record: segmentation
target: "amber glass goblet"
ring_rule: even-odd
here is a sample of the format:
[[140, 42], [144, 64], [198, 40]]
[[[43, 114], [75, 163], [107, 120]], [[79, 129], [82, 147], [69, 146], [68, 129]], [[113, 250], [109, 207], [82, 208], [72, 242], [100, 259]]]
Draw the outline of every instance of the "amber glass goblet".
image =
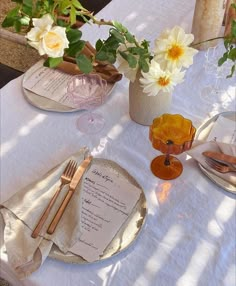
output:
[[183, 170], [183, 166], [181, 162], [175, 157], [169, 154], [178, 155], [185, 151], [190, 149], [195, 135], [196, 130], [191, 121], [178, 114], [163, 114], [163, 115], [153, 120], [153, 124], [150, 126], [149, 133], [149, 137], [151, 141], [154, 148], [162, 152], [165, 155], [161, 155], [153, 159], [150, 167], [153, 174], [158, 177], [165, 180], [169, 180], [177, 178], [181, 174]]

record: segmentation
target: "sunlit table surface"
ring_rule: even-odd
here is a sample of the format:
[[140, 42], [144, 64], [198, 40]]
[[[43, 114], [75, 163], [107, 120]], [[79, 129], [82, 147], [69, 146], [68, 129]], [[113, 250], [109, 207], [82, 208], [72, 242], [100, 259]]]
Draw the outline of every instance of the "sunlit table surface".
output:
[[[7, 199], [26, 185], [38, 179], [47, 171], [84, 146], [88, 146], [93, 156], [113, 160], [126, 169], [139, 183], [143, 188], [147, 201], [148, 212], [145, 225], [137, 239], [129, 248], [115, 256], [101, 262], [83, 265], [69, 264], [48, 258], [39, 270], [23, 281], [18, 281], [9, 266], [2, 241], [1, 254], [1, 276], [14, 285], [50, 286], [55, 285], [73, 285], [152, 286], [160, 285], [167, 286], [221, 285], [234, 286], [236, 281], [235, 252], [236, 243], [235, 216], [235, 196], [218, 187], [203, 174], [195, 161], [184, 153], [178, 156], [184, 167], [182, 175], [173, 181], [163, 181], [153, 176], [150, 170], [150, 162], [159, 153], [151, 147], [148, 137], [148, 127], [139, 125], [131, 120], [129, 114], [128, 89], [129, 81], [125, 78], [117, 83], [108, 101], [98, 109], [104, 116], [106, 120], [105, 128], [96, 135], [85, 135], [77, 131], [75, 124], [80, 112], [67, 114], [44, 111], [30, 105], [23, 97], [22, 84], [23, 75], [2, 87], [1, 93], [1, 203]], [[96, 16], [107, 19], [117, 19], [125, 25], [139, 38], [145, 38], [153, 41], [164, 28], [170, 28], [177, 24], [190, 33], [195, 1], [191, 0], [154, 1], [148, 0], [113, 0]], [[210, 81], [214, 81], [203, 70], [204, 52], [199, 52], [194, 59], [194, 63], [187, 72], [185, 81], [174, 90], [171, 113], [179, 113], [190, 119], [197, 128], [211, 117], [221, 112], [235, 110], [235, 80], [220, 81], [224, 91], [219, 99], [212, 97], [212, 102], [206, 103], [200, 98], [200, 90]], [[82, 29], [85, 38], [94, 44], [97, 37], [106, 38], [108, 28], [85, 25]]]

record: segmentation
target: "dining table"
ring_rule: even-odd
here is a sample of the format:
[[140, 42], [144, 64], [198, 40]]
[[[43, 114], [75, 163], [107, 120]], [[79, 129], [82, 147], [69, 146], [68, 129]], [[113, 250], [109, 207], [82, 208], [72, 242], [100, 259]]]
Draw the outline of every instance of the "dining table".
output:
[[[150, 169], [150, 163], [160, 152], [152, 147], [149, 137], [149, 127], [139, 124], [132, 120], [129, 114], [129, 80], [123, 76], [122, 80], [116, 82], [106, 102], [96, 109], [105, 117], [105, 127], [96, 134], [81, 133], [76, 126], [76, 120], [85, 111], [65, 112], [57, 112], [40, 109], [26, 100], [22, 84], [24, 74], [6, 84], [0, 91], [1, 125], [1, 203], [28, 185], [37, 180], [54, 167], [85, 146], [89, 149], [93, 157], [106, 159], [114, 161], [127, 171], [142, 187], [147, 202], [147, 212], [144, 223], [138, 235], [127, 248], [108, 258], [92, 263], [69, 263], [49, 256], [40, 268], [23, 280], [19, 280], [9, 264], [4, 245], [3, 233], [1, 231], [0, 276], [14, 286], [64, 286], [68, 285], [95, 286], [132, 286], [195, 286], [234, 286], [236, 281], [236, 199], [236, 195], [226, 190], [211, 180], [202, 171], [197, 161], [184, 152], [177, 156], [183, 165], [183, 173], [175, 180], [163, 180], [153, 175]], [[157, 0], [113, 0], [95, 16], [100, 19], [117, 20], [125, 26], [139, 39], [148, 39], [152, 48], [155, 40], [164, 29], [178, 25], [184, 28], [187, 33], [191, 32], [195, 4], [195, 0], [173, 0], [169, 1]], [[236, 78], [219, 78], [222, 93], [207, 100], [201, 96], [201, 90], [209, 83], [214, 83], [214, 77], [205, 71], [206, 50], [200, 50], [194, 57], [193, 63], [186, 72], [184, 81], [173, 90], [170, 114], [179, 114], [191, 120], [197, 130], [206, 122], [217, 114], [236, 111]], [[95, 46], [97, 38], [106, 39], [109, 32], [109, 27], [85, 24], [81, 27], [82, 37]]]

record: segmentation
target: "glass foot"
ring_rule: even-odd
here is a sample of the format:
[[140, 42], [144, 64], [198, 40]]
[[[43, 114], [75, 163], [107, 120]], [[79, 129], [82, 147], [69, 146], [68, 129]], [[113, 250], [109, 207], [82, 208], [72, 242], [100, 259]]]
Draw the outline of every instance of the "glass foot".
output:
[[183, 170], [183, 168], [182, 164], [177, 158], [173, 156], [169, 156], [169, 163], [171, 164], [167, 165], [165, 164], [166, 160], [166, 155], [162, 155], [153, 159], [151, 163], [151, 170], [153, 174], [161, 179], [165, 180], [169, 180], [174, 179], [180, 176]]
[[93, 134], [97, 133], [102, 130], [105, 124], [105, 120], [102, 115], [101, 115], [97, 113], [93, 113], [87, 112], [80, 116], [76, 122], [77, 129], [83, 133], [88, 134]]

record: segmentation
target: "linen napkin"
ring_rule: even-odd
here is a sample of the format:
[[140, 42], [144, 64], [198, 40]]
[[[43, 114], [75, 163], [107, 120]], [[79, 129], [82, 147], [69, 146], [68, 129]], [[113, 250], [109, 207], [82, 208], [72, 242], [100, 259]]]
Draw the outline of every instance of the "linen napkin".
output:
[[[115, 66], [108, 62], [103, 62], [96, 60], [93, 67], [95, 73], [99, 75], [105, 80], [109, 83], [114, 83], [121, 80], [122, 78], [122, 73], [121, 75], [115, 67]], [[64, 61], [60, 64], [56, 68], [71, 75], [81, 74], [83, 72], [81, 72], [76, 64], [75, 59], [70, 57], [64, 57]], [[92, 58], [96, 55], [96, 51], [93, 47], [89, 42], [86, 42], [86, 44], [82, 52], [82, 54], [86, 55], [87, 57]]]
[[199, 162], [203, 166], [209, 171], [217, 176], [230, 183], [236, 186], [236, 178], [235, 173], [220, 173], [216, 171], [207, 165], [205, 161], [205, 156], [201, 154], [205, 151], [211, 151], [220, 152], [229, 155], [236, 156], [236, 147], [235, 143], [236, 137], [236, 126], [235, 122], [236, 122], [235, 114], [232, 113], [232, 120], [220, 114], [215, 121], [213, 121], [205, 128], [202, 131], [199, 135], [197, 140], [194, 141], [193, 146], [191, 150], [187, 151], [187, 153]]
[[31, 184], [18, 192], [5, 202], [0, 205], [0, 213], [2, 214], [5, 225], [4, 232], [4, 241], [9, 263], [15, 271], [19, 279], [24, 279], [39, 268], [47, 257], [54, 242], [64, 254], [79, 238], [81, 234], [80, 227], [80, 193], [82, 181], [79, 184], [54, 233], [50, 235], [46, 233], [48, 227], [68, 190], [69, 185], [66, 185], [62, 190], [53, 207], [47, 220], [41, 231], [39, 236], [35, 239], [31, 237], [32, 231], [35, 227], [37, 223], [60, 183], [60, 177], [70, 159], [76, 160], [79, 165], [84, 158], [85, 152], [88, 152], [87, 148], [82, 148], [79, 152], [69, 158], [48, 172], [39, 180]]
[[227, 182], [235, 186], [236, 186], [236, 178], [235, 173], [220, 173], [209, 167], [205, 161], [206, 157], [201, 154], [205, 151], [211, 151], [220, 152], [229, 155], [236, 156], [236, 145], [213, 141], [205, 142], [207, 141], [196, 140], [193, 145], [192, 149], [188, 150], [186, 153], [196, 160], [206, 169], [217, 176], [221, 178]]

